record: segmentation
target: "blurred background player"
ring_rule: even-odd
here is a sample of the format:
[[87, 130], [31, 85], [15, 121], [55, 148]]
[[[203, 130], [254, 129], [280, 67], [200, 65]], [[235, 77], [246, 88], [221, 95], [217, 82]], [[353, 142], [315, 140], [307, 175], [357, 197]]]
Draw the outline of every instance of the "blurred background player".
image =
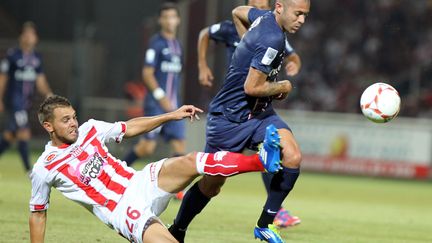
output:
[[31, 168], [29, 160], [29, 153], [28, 142], [31, 137], [31, 133], [28, 122], [28, 114], [32, 101], [35, 88], [44, 96], [49, 96], [51, 91], [42, 68], [42, 60], [41, 56], [35, 49], [38, 39], [36, 28], [33, 22], [25, 22], [22, 27], [22, 31], [19, 37], [19, 47], [12, 48], [7, 51], [7, 56], [2, 60], [0, 68], [0, 112], [6, 112], [8, 118], [5, 129], [0, 140], [0, 155], [14, 142], [17, 141], [19, 153], [23, 162], [25, 170], [29, 172]]
[[[179, 11], [174, 3], [164, 3], [160, 9], [158, 22], [161, 28], [160, 32], [154, 35], [150, 40], [149, 46], [146, 51], [144, 65], [142, 72], [143, 80], [149, 92], [144, 101], [144, 112], [146, 116], [150, 116], [157, 115], [177, 109], [180, 103], [179, 96], [182, 66], [182, 48], [176, 36], [177, 29], [180, 23]], [[162, 135], [165, 140], [169, 141], [174, 151], [174, 156], [184, 155], [185, 151], [184, 131], [185, 126], [183, 121], [173, 121], [165, 124], [159, 128], [143, 136], [140, 140], [126, 156], [124, 159], [129, 166], [137, 159], [141, 157], [153, 154], [156, 147], [156, 140], [158, 135]]]
[[[285, 56], [286, 42], [286, 33], [296, 33], [304, 23], [310, 7], [310, 0], [278, 0], [275, 4], [275, 10], [259, 16], [260, 10], [246, 6], [237, 7], [233, 12], [233, 18], [237, 31], [241, 37], [245, 33], [234, 53], [230, 66], [223, 85], [221, 89], [211, 102], [207, 118], [206, 135], [206, 152], [219, 151], [227, 148], [231, 151], [241, 152], [246, 148], [256, 150], [259, 143], [263, 141], [264, 135], [260, 130], [270, 124], [275, 124], [281, 137], [281, 143], [283, 158], [283, 169], [272, 178], [266, 202], [254, 230], [255, 238], [275, 243], [284, 242], [273, 223], [276, 215], [285, 199], [294, 186], [300, 173], [301, 151], [289, 127], [276, 113], [271, 104], [273, 99], [285, 99], [292, 90], [290, 80], [277, 81], [277, 75], [280, 70]], [[169, 230], [178, 241], [184, 242], [185, 233], [191, 221], [207, 205], [211, 198], [217, 195], [225, 182], [225, 178], [204, 176], [189, 189], [184, 198], [178, 214]]]
[[[226, 20], [212, 25], [201, 30], [198, 41], [198, 58], [199, 80], [200, 84], [206, 87], [212, 87], [214, 77], [212, 72], [208, 65], [207, 60], [208, 45], [211, 40], [225, 44], [226, 48], [226, 55], [227, 67], [229, 67], [235, 49], [240, 42], [240, 38], [234, 24], [231, 20]], [[287, 76], [295, 76], [299, 71], [301, 67], [301, 60], [298, 54], [296, 53], [287, 40], [286, 41], [286, 56], [284, 62], [285, 71]], [[301, 221], [299, 217], [290, 215], [289, 211], [283, 208], [281, 208], [276, 215], [274, 224], [282, 228], [299, 224]], [[261, 15], [271, 10], [269, 0], [249, 0], [246, 4], [263, 11], [256, 11], [257, 15]], [[263, 180], [267, 193], [269, 192], [270, 184], [273, 175], [268, 173], [262, 173]]]

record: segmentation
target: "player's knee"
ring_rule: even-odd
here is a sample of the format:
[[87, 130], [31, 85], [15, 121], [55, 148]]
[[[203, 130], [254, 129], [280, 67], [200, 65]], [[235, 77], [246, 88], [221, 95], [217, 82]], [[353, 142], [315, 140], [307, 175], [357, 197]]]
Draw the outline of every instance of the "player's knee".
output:
[[183, 157], [183, 161], [185, 161], [186, 165], [189, 167], [194, 167], [192, 168], [196, 169], [196, 154], [198, 153], [194, 152], [191, 152], [187, 154], [182, 156]]
[[140, 141], [134, 148], [134, 150], [137, 156], [139, 157], [143, 157], [147, 155], [153, 154], [155, 149], [155, 146], [150, 145], [152, 144], [147, 144], [146, 142]]
[[299, 168], [302, 160], [302, 156], [300, 151], [299, 150], [289, 151], [283, 150], [282, 152], [283, 156], [283, 160], [282, 162], [283, 166], [290, 168]]
[[6, 131], [3, 133], [3, 137], [7, 142], [11, 143], [14, 142], [15, 138], [14, 134], [12, 132]]
[[16, 134], [16, 138], [19, 140], [24, 141], [29, 141], [31, 137], [31, 133], [29, 129], [21, 129], [23, 130], [19, 130]]

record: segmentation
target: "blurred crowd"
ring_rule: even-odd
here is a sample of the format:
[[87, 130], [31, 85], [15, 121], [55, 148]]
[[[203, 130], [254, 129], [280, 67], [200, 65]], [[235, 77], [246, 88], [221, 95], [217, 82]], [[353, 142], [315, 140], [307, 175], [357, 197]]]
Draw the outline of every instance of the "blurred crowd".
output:
[[432, 117], [432, 1], [388, 0], [367, 1], [349, 0], [342, 1], [332, 0], [326, 1], [313, 1], [311, 12], [306, 23], [298, 34], [288, 37], [293, 46], [302, 58], [303, 66], [300, 75], [289, 79], [294, 83], [295, 89], [289, 100], [285, 102], [275, 102], [279, 108], [355, 113], [359, 112], [359, 98], [363, 89], [375, 82], [385, 82], [394, 86], [399, 92], [402, 98], [401, 116]]

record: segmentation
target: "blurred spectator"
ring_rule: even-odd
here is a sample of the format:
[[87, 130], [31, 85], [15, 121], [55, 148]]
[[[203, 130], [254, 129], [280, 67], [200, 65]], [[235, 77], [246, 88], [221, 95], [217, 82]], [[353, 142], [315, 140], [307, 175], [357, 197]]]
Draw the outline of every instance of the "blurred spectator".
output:
[[329, 0], [315, 2], [307, 23], [300, 32], [298, 36], [287, 36], [303, 59], [303, 68], [298, 78], [293, 79], [295, 91], [287, 102], [275, 102], [279, 108], [284, 108], [329, 111], [342, 112], [359, 112], [358, 100], [361, 93], [369, 84], [380, 81], [392, 84], [400, 93], [403, 99], [401, 114], [405, 116], [427, 116], [432, 117], [432, 87], [431, 83], [432, 75], [432, 1], [428, 0], [421, 1], [395, 0], [363, 1], [348, 0], [344, 1]]

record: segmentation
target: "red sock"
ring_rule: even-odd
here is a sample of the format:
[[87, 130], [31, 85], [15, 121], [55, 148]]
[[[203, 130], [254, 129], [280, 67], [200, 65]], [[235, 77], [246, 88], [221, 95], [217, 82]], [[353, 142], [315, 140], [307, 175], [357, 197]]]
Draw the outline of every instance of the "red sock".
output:
[[264, 168], [257, 154], [251, 156], [247, 156], [239, 153], [234, 153], [225, 151], [221, 151], [216, 153], [203, 153], [201, 152], [197, 153], [196, 161], [197, 163], [197, 170], [200, 174], [215, 175], [220, 175], [226, 177], [241, 173], [257, 171], [264, 171]]

